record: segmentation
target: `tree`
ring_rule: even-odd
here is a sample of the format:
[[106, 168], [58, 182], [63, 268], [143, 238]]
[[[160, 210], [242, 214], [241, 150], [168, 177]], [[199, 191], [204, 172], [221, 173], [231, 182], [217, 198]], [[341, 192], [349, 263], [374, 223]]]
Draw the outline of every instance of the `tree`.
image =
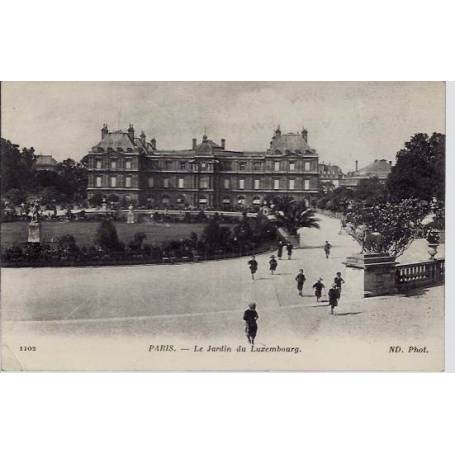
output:
[[18, 205], [25, 201], [26, 199], [26, 194], [23, 190], [16, 188], [11, 188], [4, 194], [4, 198], [8, 201], [12, 203], [14, 205]]
[[416, 238], [420, 237], [424, 229], [422, 222], [429, 210], [429, 202], [412, 199], [406, 199], [396, 203], [383, 203], [372, 206], [361, 202], [353, 202], [349, 210], [346, 214], [346, 232], [354, 238], [362, 247], [362, 252], [386, 254], [396, 257], [401, 255]]
[[95, 244], [99, 246], [103, 250], [108, 252], [119, 251], [123, 248], [119, 241], [115, 225], [110, 219], [104, 219], [100, 224], [97, 229], [95, 239]]
[[77, 162], [72, 159], [68, 158], [57, 164], [57, 172], [62, 177], [64, 184], [62, 188], [67, 195], [68, 201], [79, 202], [86, 198], [86, 190], [88, 182], [88, 172], [86, 166], [83, 162]]
[[411, 198], [430, 201], [434, 198], [443, 201], [445, 196], [445, 135], [440, 133], [433, 133], [430, 138], [427, 134], [419, 133], [413, 136], [397, 154], [397, 161], [387, 179], [387, 189], [393, 202]]
[[101, 194], [97, 193], [96, 193], [89, 199], [89, 203], [93, 206], [99, 206], [101, 205], [103, 201], [103, 197]]
[[231, 236], [231, 230], [227, 227], [222, 227], [215, 219], [211, 219], [204, 229], [202, 233], [201, 239], [209, 253], [213, 253], [217, 249], [224, 249], [228, 244], [230, 240]]
[[303, 227], [320, 229], [317, 217], [315, 219], [315, 210], [307, 208], [305, 201], [301, 200], [297, 201], [288, 196], [283, 196], [285, 197], [275, 199], [275, 203], [272, 212], [276, 219], [276, 224], [280, 227], [284, 228], [290, 235], [296, 235], [298, 230]]
[[353, 195], [354, 199], [360, 201], [364, 201], [368, 205], [372, 205], [379, 203], [386, 202], [388, 197], [388, 193], [386, 188], [384, 184], [380, 181], [378, 177], [371, 177], [365, 180], [361, 180]]
[[10, 188], [15, 188], [26, 191], [33, 190], [35, 182], [34, 179], [35, 174], [33, 166], [35, 159], [33, 148], [28, 149], [24, 148], [21, 153], [18, 145], [12, 143], [4, 138], [0, 138], [1, 170], [1, 191], [4, 195]]

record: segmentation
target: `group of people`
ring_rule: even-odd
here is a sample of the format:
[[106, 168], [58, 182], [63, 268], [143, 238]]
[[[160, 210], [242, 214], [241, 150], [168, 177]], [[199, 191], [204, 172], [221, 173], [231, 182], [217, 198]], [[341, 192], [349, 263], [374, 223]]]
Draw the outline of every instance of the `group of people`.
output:
[[[245, 330], [247, 338], [250, 344], [254, 345], [254, 341], [257, 333], [257, 320], [259, 317], [257, 312], [255, 303], [250, 303], [248, 307], [244, 312], [243, 319], [245, 322]], [[342, 287], [345, 282], [340, 272], [337, 272], [327, 294], [331, 313], [334, 314], [334, 310], [338, 305], [341, 295]], [[290, 261], [292, 254], [293, 246], [289, 243], [286, 244], [280, 241], [278, 245], [277, 255], [270, 255], [269, 268], [271, 274], [274, 275], [278, 266], [278, 260], [282, 260], [283, 251], [286, 246], [288, 258]], [[325, 292], [325, 287], [322, 276], [312, 286], [317, 303], [321, 300], [323, 291]], [[303, 269], [300, 269], [295, 279], [299, 296], [303, 297], [303, 289], [306, 279]], [[253, 281], [258, 268], [258, 263], [254, 255], [247, 261]], [[329, 259], [332, 246], [327, 240], [323, 248], [327, 259]]]

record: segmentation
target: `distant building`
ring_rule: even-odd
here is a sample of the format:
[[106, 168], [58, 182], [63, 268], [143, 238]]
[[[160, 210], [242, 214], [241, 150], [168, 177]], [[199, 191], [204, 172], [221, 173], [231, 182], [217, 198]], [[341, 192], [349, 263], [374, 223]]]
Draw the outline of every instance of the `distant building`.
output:
[[319, 178], [321, 187], [323, 188], [325, 184], [330, 184], [336, 188], [340, 186], [340, 182], [343, 177], [343, 173], [340, 167], [336, 165], [327, 164], [323, 163], [319, 163]]
[[340, 186], [349, 188], [353, 188], [357, 187], [362, 180], [368, 180], [369, 178], [376, 177], [382, 182], [385, 183], [386, 180], [391, 171], [392, 167], [392, 161], [388, 161], [384, 159], [375, 159], [374, 162], [358, 170], [358, 163], [356, 160], [356, 170], [348, 173], [340, 181]]
[[137, 137], [131, 124], [126, 132], [119, 130], [110, 132], [105, 124], [101, 131], [101, 141], [88, 152], [88, 199], [98, 194], [106, 198], [113, 195], [123, 202], [134, 202], [139, 205], [157, 208], [190, 208], [242, 209], [260, 206], [269, 196], [286, 195], [310, 201], [317, 196], [319, 186], [318, 155], [308, 144], [308, 132], [304, 129], [299, 133], [282, 134], [278, 126], [267, 150], [259, 151], [236, 151], [227, 149], [225, 139], [221, 139], [220, 146], [205, 135], [200, 142], [193, 138], [191, 148], [180, 150], [160, 150], [154, 138], [147, 142], [144, 131]]
[[56, 171], [57, 169], [58, 162], [50, 155], [37, 155], [36, 158], [34, 166], [37, 171]]

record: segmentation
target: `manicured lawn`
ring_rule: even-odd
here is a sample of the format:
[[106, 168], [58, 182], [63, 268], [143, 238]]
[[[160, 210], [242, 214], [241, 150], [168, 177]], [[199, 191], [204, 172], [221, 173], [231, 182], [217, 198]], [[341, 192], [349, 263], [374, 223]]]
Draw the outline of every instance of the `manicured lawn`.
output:
[[[115, 223], [120, 240], [126, 244], [133, 239], [135, 232], [143, 232], [148, 236], [143, 243], [150, 244], [158, 244], [164, 241], [175, 240], [189, 237], [191, 232], [195, 232], [199, 235], [201, 234], [205, 225], [203, 224], [169, 223], [149, 224], [128, 224], [127, 223]], [[66, 234], [70, 234], [74, 236], [79, 246], [88, 246], [93, 244], [97, 227], [101, 223], [97, 222], [42, 222], [42, 242], [48, 242]], [[26, 222], [14, 222], [1, 224], [1, 243], [2, 249], [12, 246], [15, 243], [27, 242], [28, 231]]]

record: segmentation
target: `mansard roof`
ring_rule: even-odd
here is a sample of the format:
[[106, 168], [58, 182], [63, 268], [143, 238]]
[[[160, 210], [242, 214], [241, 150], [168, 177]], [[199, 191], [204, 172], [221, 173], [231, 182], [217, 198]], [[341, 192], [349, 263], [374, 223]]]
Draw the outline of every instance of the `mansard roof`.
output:
[[270, 147], [269, 153], [286, 154], [316, 154], [316, 151], [309, 146], [303, 134], [299, 133], [289, 133], [283, 134], [277, 129], [277, 134], [273, 137], [271, 142]]
[[375, 159], [374, 162], [352, 173], [353, 176], [376, 176], [380, 178], [386, 178], [391, 171], [392, 163], [384, 159]]

